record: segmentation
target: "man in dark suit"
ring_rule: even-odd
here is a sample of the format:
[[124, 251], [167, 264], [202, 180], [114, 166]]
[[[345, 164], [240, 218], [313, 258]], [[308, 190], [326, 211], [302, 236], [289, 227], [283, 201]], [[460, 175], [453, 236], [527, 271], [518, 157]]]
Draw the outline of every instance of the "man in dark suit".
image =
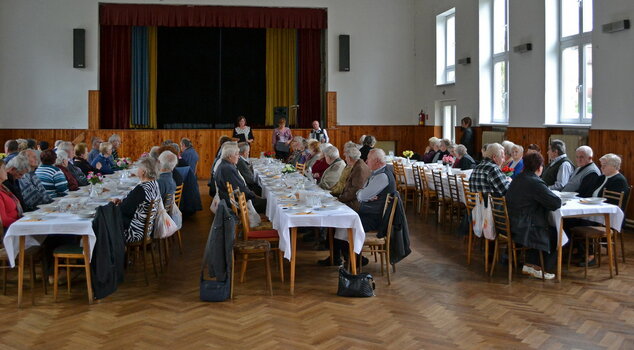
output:
[[220, 199], [224, 200], [229, 207], [231, 205], [226, 184], [228, 182], [232, 185], [234, 190], [238, 189], [245, 194], [247, 200], [251, 200], [255, 209], [259, 213], [264, 213], [266, 209], [266, 200], [258, 196], [249, 188], [239, 172], [236, 165], [240, 157], [238, 145], [228, 145], [222, 148], [221, 161], [213, 175]]
[[261, 196], [262, 190], [258, 184], [252, 166], [248, 161], [250, 149], [249, 143], [242, 142], [238, 144], [240, 155], [237, 165], [237, 169], [244, 179], [248, 187], [259, 196]]

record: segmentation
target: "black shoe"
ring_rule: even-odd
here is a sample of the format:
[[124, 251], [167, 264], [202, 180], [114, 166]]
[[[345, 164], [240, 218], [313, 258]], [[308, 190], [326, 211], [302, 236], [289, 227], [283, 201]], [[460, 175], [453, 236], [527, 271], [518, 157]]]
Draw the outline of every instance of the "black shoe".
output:
[[[590, 267], [596, 266], [597, 265], [596, 258], [593, 258], [593, 259], [588, 262], [587, 261], [587, 266]], [[584, 261], [582, 261], [578, 263], [579, 268], [580, 267], [584, 267], [586, 266], [586, 262]]]
[[317, 264], [323, 266], [339, 266], [343, 265], [343, 263], [341, 259], [335, 259], [333, 260], [333, 264], [331, 265], [330, 261], [330, 257], [328, 257], [322, 260], [318, 260]]
[[364, 266], [368, 265], [369, 261], [369, 259], [364, 256], [362, 256], [362, 264], [360, 265]]

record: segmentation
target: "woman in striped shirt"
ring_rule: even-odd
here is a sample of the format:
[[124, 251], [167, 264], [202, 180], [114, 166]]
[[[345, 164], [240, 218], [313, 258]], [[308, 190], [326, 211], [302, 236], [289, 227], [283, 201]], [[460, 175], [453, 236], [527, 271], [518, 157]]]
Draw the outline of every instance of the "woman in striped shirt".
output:
[[[123, 200], [114, 199], [113, 202], [119, 205], [123, 219], [124, 233], [124, 238], [127, 243], [131, 243], [141, 241], [144, 235], [144, 227], [148, 211], [149, 202], [161, 199], [159, 186], [156, 180], [158, 176], [158, 163], [153, 157], [143, 157], [137, 163], [137, 175], [141, 181]], [[158, 202], [155, 203], [150, 214], [150, 235], [153, 229], [154, 219], [156, 215]]]
[[52, 197], [58, 197], [65, 196], [68, 192], [68, 184], [65, 176], [61, 170], [53, 165], [56, 162], [57, 156], [53, 150], [46, 150], [41, 153], [40, 158], [42, 164], [35, 170], [35, 174], [39, 179], [48, 194]]

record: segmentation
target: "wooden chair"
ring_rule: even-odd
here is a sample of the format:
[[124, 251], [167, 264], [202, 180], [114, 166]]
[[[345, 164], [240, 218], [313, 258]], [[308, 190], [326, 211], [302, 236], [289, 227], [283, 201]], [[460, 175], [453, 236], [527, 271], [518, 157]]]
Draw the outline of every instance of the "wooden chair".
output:
[[[169, 241], [174, 235], [166, 238], [161, 239], [157, 238], [153, 238], [158, 245], [159, 261], [161, 272], [163, 272], [163, 260], [165, 260], [165, 266], [167, 266], [169, 259]], [[176, 205], [174, 199], [174, 194], [167, 194], [165, 199], [163, 202], [164, 207], [169, 214], [174, 205]]]
[[[180, 184], [182, 185], [177, 186], [174, 195], [174, 204], [178, 207], [180, 207], [182, 196], [184, 184]], [[183, 254], [182, 243], [182, 239], [181, 230], [179, 229], [174, 235], [170, 236], [170, 240], [177, 239], [178, 239], [178, 241], [179, 251], [181, 255]]]
[[150, 249], [150, 252], [152, 260], [155, 276], [158, 277], [155, 260], [153, 240], [152, 236], [153, 228], [153, 224], [156, 215], [152, 215], [153, 208], [158, 205], [160, 198], [151, 201], [147, 204], [146, 213], [146, 219], [144, 225], [144, 232], [143, 237], [140, 241], [126, 244], [127, 251], [126, 262], [132, 249], [136, 251], [136, 257], [138, 258], [140, 250], [143, 262], [144, 278], [145, 276], [146, 285], [149, 285], [149, 280], [147, 274], [146, 252], [149, 245]]
[[[78, 245], [64, 245], [57, 248], [53, 251], [54, 263], [54, 301], [57, 302], [58, 289], [59, 267], [66, 267], [67, 291], [70, 295], [71, 282], [70, 271], [71, 268], [84, 268], [85, 270], [89, 304], [93, 304], [93, 293], [91, 281], [90, 258], [90, 248], [88, 235], [82, 235], [82, 248]], [[81, 260], [83, 263], [71, 263], [71, 259], [76, 260]]]
[[297, 172], [298, 172], [302, 175], [304, 175], [305, 171], [305, 163], [297, 163], [296, 161], [295, 167]]
[[[232, 210], [238, 219], [240, 217], [239, 214], [238, 203], [236, 198], [236, 194], [241, 192], [238, 190], [234, 190], [232, 185], [228, 182], [226, 182], [227, 188]], [[262, 221], [259, 226], [252, 228], [255, 230], [272, 229], [272, 224], [265, 216], [261, 214], [260, 217]], [[236, 231], [236, 238], [239, 229], [239, 225], [236, 225], [235, 229]]]
[[233, 299], [233, 295], [235, 279], [235, 256], [238, 255], [243, 256], [243, 259], [247, 259], [248, 255], [259, 254], [263, 254], [263, 257], [257, 259], [251, 258], [251, 261], [256, 260], [265, 260], [266, 285], [270, 295], [273, 296], [270, 263], [270, 242], [263, 240], [235, 240], [233, 248], [231, 279], [231, 283], [230, 298]]
[[[35, 246], [25, 249], [25, 261], [29, 261], [30, 284], [32, 304], [34, 305], [35, 301], [34, 293], [35, 279], [36, 279], [35, 262], [39, 260], [41, 268], [41, 276], [44, 293], [47, 294], [47, 290], [46, 275], [44, 271], [44, 266], [42, 262], [41, 250], [40, 247]], [[6, 295], [7, 287], [7, 273], [10, 268], [8, 255], [5, 248], [3, 246], [0, 250], [0, 268], [3, 272], [3, 276], [2, 285], [3, 295]], [[0, 225], [0, 231], [2, 231], [2, 225]], [[0, 237], [4, 236], [0, 232]]]
[[[240, 220], [242, 225], [243, 240], [264, 240], [270, 243], [278, 242], [278, 247], [272, 248], [270, 249], [276, 251], [278, 258], [279, 271], [280, 275], [280, 280], [284, 283], [283, 255], [279, 247], [279, 235], [276, 229], [253, 230], [250, 226], [248, 214], [247, 203], [246, 197], [244, 193], [239, 193], [238, 198], [238, 204]], [[243, 283], [246, 272], [248, 261], [248, 254], [243, 254], [243, 258], [241, 270], [241, 281]]]
[[[603, 239], [607, 238], [605, 226], [579, 226], [571, 229], [571, 235], [568, 262], [568, 269], [570, 269], [570, 261], [572, 256], [573, 242], [576, 240], [585, 240], [585, 261], [588, 262], [589, 252], [589, 245], [591, 241], [594, 247], [595, 259], [598, 259], [598, 266], [600, 266], [601, 258], [600, 250], [601, 242]], [[622, 253], [624, 260], [624, 246], [622, 234], [618, 230], [611, 229], [612, 237], [612, 247], [616, 273], [618, 276], [618, 256], [616, 246], [616, 241], [620, 236]], [[625, 195], [625, 192], [619, 192], [604, 190], [603, 193], [604, 198], [617, 201], [619, 207], [622, 207]], [[588, 267], [586, 263], [584, 270], [584, 278], [587, 278]], [[630, 194], [633, 187], [630, 185]]]
[[397, 189], [403, 199], [404, 209], [407, 209], [407, 202], [411, 201], [413, 205], [415, 202], [415, 197], [416, 189], [414, 185], [408, 185], [404, 166], [402, 162], [393, 161], [393, 170], [397, 184]]
[[438, 201], [438, 220], [441, 224], [445, 222], [445, 217], [447, 214], [447, 209], [451, 204], [451, 200], [444, 188], [442, 180], [442, 171], [439, 169], [435, 170], [432, 170], [432, 176], [434, 187]]
[[461, 185], [459, 185], [459, 179], [464, 177], [463, 173], [459, 175], [455, 174], [447, 174], [450, 199], [449, 203], [450, 207], [450, 224], [454, 224], [454, 213], [459, 221], [462, 216], [463, 208], [466, 206], [462, 203], [460, 193], [461, 189]]
[[[413, 165], [412, 170], [415, 188], [415, 208], [416, 212], [420, 214], [422, 211], [423, 199], [424, 195], [423, 180], [427, 181], [421, 177], [420, 167]], [[423, 175], [424, 177], [424, 172]]]
[[[394, 194], [389, 194], [386, 198], [383, 212], [383, 216], [389, 207], [390, 208], [390, 212], [386, 235], [380, 238], [377, 237], [378, 231], [367, 231], [364, 243], [364, 247], [368, 246], [368, 250], [362, 248], [362, 252], [368, 252], [372, 254], [379, 254], [381, 263], [381, 273], [384, 274], [384, 260], [387, 273], [388, 286], [391, 283], [389, 263], [390, 265], [390, 242], [393, 226], [393, 221], [397, 205], [398, 197]], [[359, 264], [359, 271], [361, 271], [361, 264]], [[393, 269], [395, 273], [395, 264], [393, 264]]]
[[430, 170], [423, 167], [419, 168], [419, 172], [421, 180], [421, 184], [423, 189], [423, 207], [422, 214], [427, 217], [429, 208], [433, 205], [438, 212], [439, 200], [436, 191], [429, 187], [429, 179], [432, 179], [432, 175]]
[[[528, 249], [524, 247], [517, 248], [512, 240], [512, 236], [505, 197], [497, 197], [489, 195], [490, 200], [490, 204], [492, 207], [493, 219], [496, 232], [496, 237], [494, 241], [494, 251], [493, 262], [490, 271], [490, 276], [492, 276], [494, 272], [495, 266], [499, 257], [499, 249], [500, 243], [505, 244], [506, 242], [508, 259], [508, 283], [510, 284], [512, 280], [512, 270], [514, 266], [517, 270], [517, 251], [524, 251]], [[543, 253], [539, 250], [540, 259], [540, 263], [542, 271], [542, 281], [544, 281], [544, 268]], [[488, 254], [486, 254], [485, 258], [488, 262]]]
[[[472, 250], [474, 234], [473, 232], [473, 228], [471, 220], [472, 211], [475, 207], [477, 203], [480, 199], [480, 194], [477, 192], [470, 192], [467, 187], [465, 190], [466, 211], [469, 218], [469, 228], [467, 250], [467, 264], [470, 265], [471, 259]], [[488, 259], [485, 263], [485, 267], [488, 263]]]

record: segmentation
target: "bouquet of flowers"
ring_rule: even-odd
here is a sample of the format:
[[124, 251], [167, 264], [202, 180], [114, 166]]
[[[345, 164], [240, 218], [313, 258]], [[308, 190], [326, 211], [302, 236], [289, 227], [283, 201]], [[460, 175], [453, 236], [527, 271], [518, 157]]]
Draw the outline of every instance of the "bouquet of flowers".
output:
[[139, 158], [149, 157], [147, 156], [151, 155], [147, 152], [145, 152], [141, 154]]
[[272, 151], [266, 151], [268, 152], [264, 152], [264, 156], [267, 158], [271, 158], [276, 154]]
[[284, 174], [292, 173], [296, 172], [296, 168], [292, 165], [290, 164], [286, 164], [282, 170], [280, 171]]
[[128, 157], [122, 157], [116, 160], [116, 166], [121, 169], [127, 169], [131, 166], [132, 162], [130, 158]]
[[504, 166], [501, 170], [505, 175], [509, 177], [513, 175], [514, 171], [514, 168], [512, 168], [507, 165], [508, 166]]
[[87, 177], [88, 182], [92, 185], [102, 184], [104, 176], [100, 173], [95, 174], [92, 172], [88, 172]]
[[403, 152], [403, 156], [407, 158], [407, 159], [411, 158], [414, 154], [414, 152], [410, 150], [406, 150], [404, 151]]
[[5, 153], [0, 153], [0, 160], [4, 160], [7, 156], [7, 154]]
[[442, 163], [445, 165], [450, 164], [451, 166], [454, 162], [454, 157], [450, 155], [444, 155], [442, 159]]

